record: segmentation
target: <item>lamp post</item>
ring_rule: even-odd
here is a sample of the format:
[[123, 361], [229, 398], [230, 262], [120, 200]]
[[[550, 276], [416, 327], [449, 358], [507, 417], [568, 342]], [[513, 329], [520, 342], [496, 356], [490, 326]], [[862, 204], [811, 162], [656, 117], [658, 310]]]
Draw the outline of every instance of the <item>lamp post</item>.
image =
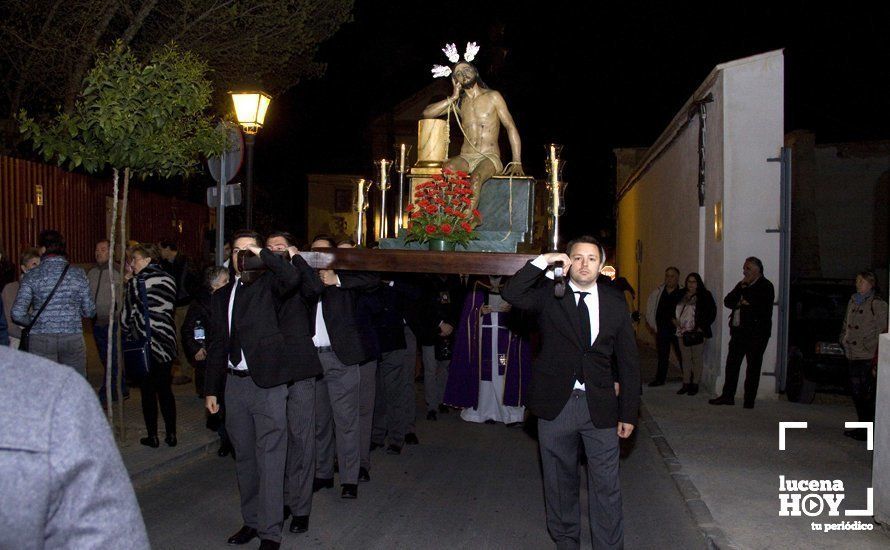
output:
[[263, 92], [229, 92], [232, 98], [238, 122], [244, 132], [247, 151], [247, 165], [245, 181], [246, 207], [246, 228], [253, 229], [253, 195], [252, 191], [253, 179], [253, 153], [256, 134], [263, 125], [268, 108], [272, 97]]

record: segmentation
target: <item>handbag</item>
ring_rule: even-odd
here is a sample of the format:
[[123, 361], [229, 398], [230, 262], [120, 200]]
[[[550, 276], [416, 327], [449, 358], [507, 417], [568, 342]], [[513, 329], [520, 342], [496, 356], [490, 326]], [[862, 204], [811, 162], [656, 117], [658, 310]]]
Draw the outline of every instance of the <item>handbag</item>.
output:
[[149, 373], [151, 362], [151, 327], [146, 289], [143, 282], [137, 280], [137, 287], [140, 297], [142, 311], [145, 321], [145, 337], [134, 340], [127, 340], [122, 343], [122, 351], [125, 369], [128, 374], [134, 378], [137, 382], [141, 382]]
[[701, 344], [704, 342], [704, 334], [699, 331], [690, 331], [682, 333], [682, 342], [685, 347], [689, 347]]
[[68, 271], [70, 266], [69, 262], [65, 267], [59, 279], [51, 291], [47, 298], [30, 323], [26, 327], [22, 328], [20, 338], [19, 351], [25, 352], [29, 351], [30, 337], [30, 332], [34, 325], [53, 297]]

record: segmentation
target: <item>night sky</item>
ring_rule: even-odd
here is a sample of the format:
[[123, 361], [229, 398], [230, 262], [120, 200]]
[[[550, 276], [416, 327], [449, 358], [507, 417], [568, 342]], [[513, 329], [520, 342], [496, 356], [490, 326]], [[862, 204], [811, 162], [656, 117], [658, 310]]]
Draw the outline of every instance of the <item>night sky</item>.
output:
[[[482, 47], [476, 62], [487, 85], [502, 92], [521, 132], [525, 172], [543, 178], [544, 144], [553, 141], [565, 144], [569, 208], [565, 220], [565, 237], [587, 232], [614, 231], [614, 147], [649, 146], [717, 63], [785, 47], [786, 75], [786, 131], [803, 128], [816, 131], [819, 143], [890, 138], [888, 71], [890, 67], [890, 6], [861, 8], [854, 3], [835, 3], [831, 9], [812, 7], [813, 3], [731, 3], [735, 9], [718, 11], [717, 2], [689, 5], [677, 3], [603, 5], [590, 2], [399, 2], [356, 0], [355, 17], [321, 48], [319, 59], [329, 64], [325, 77], [304, 82], [273, 101], [265, 127], [258, 136], [256, 160], [257, 209], [268, 211], [274, 224], [300, 232], [306, 173], [371, 173], [369, 121], [430, 83], [430, 65], [447, 63], [440, 49], [445, 43], [475, 41]], [[442, 94], [449, 93], [451, 84], [442, 79]]]

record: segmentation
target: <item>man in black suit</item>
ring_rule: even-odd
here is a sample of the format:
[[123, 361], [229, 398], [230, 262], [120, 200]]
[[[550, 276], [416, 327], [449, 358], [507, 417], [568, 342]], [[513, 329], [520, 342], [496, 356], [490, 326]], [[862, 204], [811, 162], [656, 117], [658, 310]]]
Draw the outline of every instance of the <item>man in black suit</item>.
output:
[[318, 275], [299, 254], [294, 237], [288, 232], [279, 231], [268, 235], [265, 246], [272, 251], [290, 258], [291, 263], [300, 272], [300, 285], [285, 296], [286, 300], [279, 310], [279, 323], [287, 344], [291, 348], [289, 356], [292, 362], [294, 378], [288, 385], [287, 412], [288, 444], [284, 492], [285, 509], [284, 520], [293, 515], [289, 528], [292, 533], [302, 533], [308, 530], [312, 502], [316, 447], [315, 442], [315, 393], [316, 377], [323, 373], [312, 339], [314, 327], [310, 320], [307, 299], [317, 295], [323, 287]]
[[724, 306], [732, 310], [730, 318], [730, 339], [726, 362], [724, 388], [720, 396], [708, 401], [713, 405], [734, 405], [741, 365], [743, 359], [747, 361], [746, 375], [744, 387], [744, 408], [753, 409], [759, 385], [763, 356], [771, 335], [775, 290], [773, 284], [763, 276], [763, 265], [760, 259], [753, 257], [748, 257], [743, 264], [743, 278], [724, 299]]
[[[542, 348], [533, 365], [528, 407], [539, 419], [538, 431], [544, 480], [545, 502], [548, 529], [558, 548], [578, 548], [580, 544], [580, 518], [578, 458], [578, 443], [583, 441], [588, 473], [589, 523], [594, 548], [621, 548], [623, 544], [623, 522], [619, 478], [619, 438], [629, 438], [637, 422], [640, 388], [638, 356], [631, 320], [622, 293], [595, 283], [605, 257], [603, 248], [595, 238], [586, 236], [568, 243], [568, 254], [554, 252], [542, 255], [525, 265], [505, 285], [502, 296], [514, 306], [537, 314]], [[549, 267], [558, 261], [570, 267], [564, 297], [555, 297], [553, 282], [544, 279]], [[612, 369], [612, 357], [616, 359], [618, 388]]]
[[[371, 328], [357, 323], [355, 313], [358, 293], [375, 289], [379, 283], [379, 276], [371, 273], [338, 273], [331, 270], [319, 270], [319, 276], [324, 286], [320, 293], [310, 298], [310, 319], [314, 321], [315, 334], [313, 339], [324, 374], [316, 384], [316, 469], [314, 490], [333, 487], [334, 461], [334, 448], [338, 459], [342, 498], [353, 499], [357, 497], [360, 463], [360, 434], [359, 419], [360, 397], [360, 364], [373, 358], [364, 342], [369, 339], [368, 332]], [[326, 237], [315, 237], [310, 248], [334, 248], [333, 239]]]
[[[288, 340], [278, 318], [278, 312], [291, 292], [300, 285], [300, 272], [283, 257], [260, 247], [261, 237], [253, 231], [239, 231], [234, 234], [231, 262], [235, 274], [229, 284], [212, 295], [205, 388], [205, 406], [212, 415], [219, 411], [218, 397], [224, 389], [226, 408], [226, 429], [236, 453], [236, 468], [244, 526], [227, 540], [229, 544], [245, 544], [259, 535], [262, 549], [276, 549], [280, 546], [283, 517], [283, 486], [288, 438], [286, 412], [287, 384], [295, 378], [293, 356], [300, 344]], [[242, 251], [249, 251], [258, 257], [248, 260], [257, 263], [256, 269], [242, 271], [237, 255]]]

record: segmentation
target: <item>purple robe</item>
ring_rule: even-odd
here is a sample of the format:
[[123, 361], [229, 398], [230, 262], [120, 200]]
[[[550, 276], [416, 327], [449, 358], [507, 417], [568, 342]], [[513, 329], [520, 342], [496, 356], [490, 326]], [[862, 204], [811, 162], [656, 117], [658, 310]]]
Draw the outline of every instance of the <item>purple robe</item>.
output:
[[[481, 327], [490, 324], [491, 314], [485, 316], [481, 315], [481, 307], [488, 302], [488, 288], [477, 282], [476, 289], [467, 295], [456, 334], [443, 403], [456, 407], [473, 408], [478, 406], [479, 380], [491, 380], [492, 345], [494, 329]], [[520, 315], [513, 312], [499, 313], [498, 348], [498, 373], [505, 376], [503, 406], [525, 406], [527, 388], [531, 378], [531, 348], [528, 340], [509, 330], [511, 318]]]

